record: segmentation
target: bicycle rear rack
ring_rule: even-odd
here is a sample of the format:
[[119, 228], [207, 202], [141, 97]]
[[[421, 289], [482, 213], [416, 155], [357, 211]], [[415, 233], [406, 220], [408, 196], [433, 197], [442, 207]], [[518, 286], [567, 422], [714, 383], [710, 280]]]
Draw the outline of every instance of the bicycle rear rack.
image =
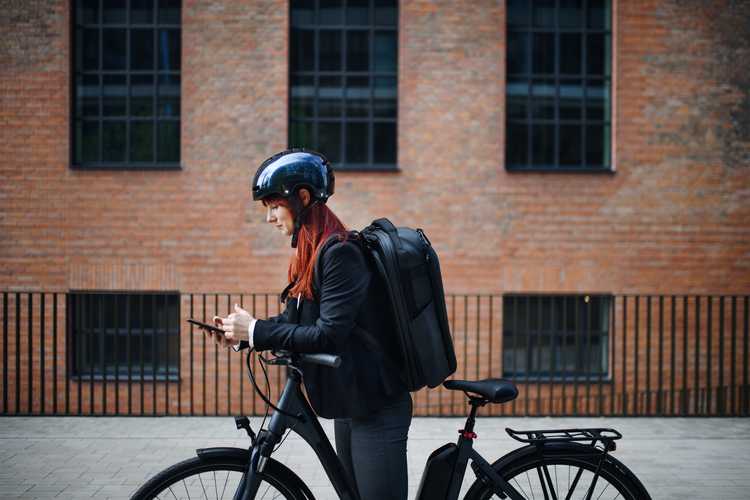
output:
[[622, 434], [613, 429], [607, 428], [571, 429], [541, 430], [535, 430], [517, 431], [506, 427], [506, 431], [510, 437], [520, 442], [533, 444], [537, 445], [549, 443], [570, 442], [589, 442], [593, 446], [598, 442], [602, 443], [608, 451], [614, 451], [615, 447], [614, 441], [622, 438]]

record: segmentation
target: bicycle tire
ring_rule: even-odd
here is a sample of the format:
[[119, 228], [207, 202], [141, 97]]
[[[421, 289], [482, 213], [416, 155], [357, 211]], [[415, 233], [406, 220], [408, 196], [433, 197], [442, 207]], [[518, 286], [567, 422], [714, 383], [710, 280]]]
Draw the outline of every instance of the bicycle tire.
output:
[[[196, 456], [173, 465], [153, 476], [134, 493], [130, 500], [149, 500], [163, 498], [177, 499], [190, 498], [232, 498], [239, 482], [247, 469], [248, 450], [228, 448], [217, 452], [213, 452]], [[261, 485], [255, 498], [259, 499], [315, 500], [309, 489], [299, 477], [282, 464], [270, 458], [260, 476]]]
[[[544, 446], [541, 456], [537, 447], [530, 445], [516, 450], [504, 456], [492, 465], [495, 470], [525, 498], [552, 498], [551, 492], [546, 491], [551, 486], [555, 487], [555, 498], [562, 500], [568, 498], [584, 498], [599, 463], [601, 453], [588, 446], [575, 443], [562, 443]], [[609, 454], [603, 463], [591, 498], [601, 500], [612, 498], [627, 500], [651, 500], [649, 494], [638, 478], [628, 468]], [[481, 479], [477, 479], [466, 493], [464, 500], [485, 500], [501, 497], [495, 496], [490, 486]], [[542, 464], [546, 464], [550, 479], [542, 481], [546, 477]], [[576, 482], [576, 475], [580, 474]]]

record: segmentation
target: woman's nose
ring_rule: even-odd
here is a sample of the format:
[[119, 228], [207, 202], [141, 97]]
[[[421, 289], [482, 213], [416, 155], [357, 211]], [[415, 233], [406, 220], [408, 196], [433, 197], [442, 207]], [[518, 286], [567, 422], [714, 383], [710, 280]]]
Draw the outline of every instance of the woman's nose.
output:
[[272, 223], [274, 220], [272, 213], [270, 209], [268, 209], [267, 212], [266, 216], [266, 220], [268, 223]]

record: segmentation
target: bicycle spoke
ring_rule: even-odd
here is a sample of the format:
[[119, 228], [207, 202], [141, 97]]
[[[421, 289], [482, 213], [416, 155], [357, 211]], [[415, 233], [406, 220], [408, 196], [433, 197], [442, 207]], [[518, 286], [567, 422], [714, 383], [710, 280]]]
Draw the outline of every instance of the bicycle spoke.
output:
[[572, 485], [569, 486], [569, 490], [568, 492], [565, 500], [570, 500], [575, 490], [578, 483], [583, 472], [583, 468], [579, 468], [579, 469], [574, 478]]
[[222, 493], [221, 498], [223, 499], [224, 498], [224, 494], [226, 490], [226, 487], [228, 483], [229, 477], [231, 472], [227, 470], [227, 474], [222, 491]]
[[188, 500], [190, 500], [191, 497], [190, 496], [189, 491], [188, 491], [186, 482], [183, 480], [182, 479], [182, 483], [185, 488], [186, 493]]
[[200, 481], [201, 487], [203, 490], [204, 496], [207, 500], [208, 498], [202, 479], [202, 475], [200, 474], [198, 474], [199, 481]]
[[555, 479], [555, 492], [557, 493], [559, 490], [558, 480], [557, 471], [557, 466], [555, 463], [554, 467]]
[[607, 483], [605, 487], [597, 497], [596, 500], [599, 500], [610, 485], [610, 483]]
[[170, 493], [171, 493], [175, 500], [179, 500], [178, 499], [171, 488], [171, 485], [169, 488]]
[[513, 482], [515, 483], [517, 487], [522, 493], [524, 497], [524, 498], [528, 499], [529, 498], [524, 489], [523, 489], [515, 478], [512, 478]]
[[535, 498], [532, 485], [527, 471], [526, 474], [527, 479], [532, 496], [532, 500], [535, 500]]

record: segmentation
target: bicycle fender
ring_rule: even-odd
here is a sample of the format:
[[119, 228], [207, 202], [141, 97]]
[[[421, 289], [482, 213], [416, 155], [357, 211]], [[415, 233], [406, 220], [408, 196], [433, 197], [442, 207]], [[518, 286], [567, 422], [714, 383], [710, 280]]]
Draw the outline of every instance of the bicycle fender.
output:
[[249, 450], [240, 448], [230, 447], [214, 447], [210, 448], [196, 449], [197, 456], [202, 459], [209, 459], [219, 457], [232, 456], [241, 460], [247, 460], [249, 457]]

